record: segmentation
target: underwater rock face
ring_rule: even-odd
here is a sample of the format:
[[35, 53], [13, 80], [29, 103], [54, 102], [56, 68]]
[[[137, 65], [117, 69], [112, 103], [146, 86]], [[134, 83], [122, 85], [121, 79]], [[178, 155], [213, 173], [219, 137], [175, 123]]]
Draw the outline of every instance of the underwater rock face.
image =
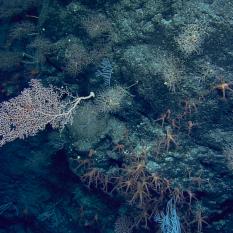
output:
[[143, 0], [0, 0], [0, 171], [0, 233], [42, 232], [49, 233], [99, 233], [167, 232], [214, 233], [231, 233], [233, 224], [233, 73], [233, 2], [224, 0], [189, 0], [185, 1]]

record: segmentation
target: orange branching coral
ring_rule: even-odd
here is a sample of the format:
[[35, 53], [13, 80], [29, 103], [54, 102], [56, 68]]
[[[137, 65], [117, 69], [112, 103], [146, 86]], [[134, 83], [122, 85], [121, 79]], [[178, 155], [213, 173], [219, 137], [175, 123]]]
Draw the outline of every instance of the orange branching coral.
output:
[[123, 170], [126, 174], [126, 175], [130, 177], [134, 177], [135, 181], [136, 180], [140, 177], [145, 177], [145, 171], [146, 165], [144, 160], [140, 161], [132, 162], [132, 164], [128, 166], [126, 166]]
[[205, 216], [203, 216], [203, 210], [200, 206], [199, 209], [198, 207], [194, 214], [195, 216], [194, 222], [193, 220], [191, 223], [196, 223], [197, 225], [197, 233], [202, 233], [203, 224], [207, 224], [208, 226], [207, 220], [206, 222], [207, 217]]
[[91, 185], [94, 184], [94, 187], [97, 188], [98, 184], [101, 183], [102, 183], [103, 177], [103, 175], [101, 171], [99, 170], [101, 169], [95, 168], [90, 168], [82, 177], [81, 175], [81, 180], [85, 183], [86, 183], [88, 188], [91, 188]]
[[139, 205], [139, 206], [143, 206], [145, 202], [151, 198], [150, 196], [149, 185], [148, 180], [146, 180], [145, 178], [139, 181], [137, 181], [136, 188], [135, 192], [133, 194], [131, 199], [129, 203], [132, 204], [133, 204], [138, 201]]
[[131, 179], [123, 179], [123, 177], [121, 178], [120, 176], [117, 181], [117, 183], [115, 187], [113, 188], [112, 193], [115, 190], [117, 190], [122, 193], [129, 193], [133, 192], [133, 191], [135, 188], [135, 180], [130, 178]]
[[213, 88], [221, 92], [222, 94], [223, 99], [226, 99], [226, 91], [228, 91], [233, 92], [233, 89], [229, 86], [233, 84], [232, 83], [228, 83], [223, 81], [222, 82], [218, 84]]

